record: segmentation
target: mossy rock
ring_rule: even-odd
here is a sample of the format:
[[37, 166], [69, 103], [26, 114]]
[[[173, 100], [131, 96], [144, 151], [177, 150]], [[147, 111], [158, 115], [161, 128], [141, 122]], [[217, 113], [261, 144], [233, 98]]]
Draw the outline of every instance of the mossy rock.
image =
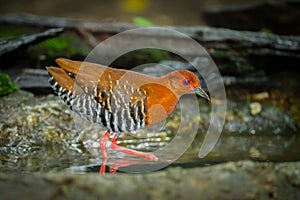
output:
[[0, 73], [0, 96], [2, 95], [6, 95], [13, 92], [18, 90], [18, 88], [15, 83], [12, 82], [8, 74], [4, 73]]

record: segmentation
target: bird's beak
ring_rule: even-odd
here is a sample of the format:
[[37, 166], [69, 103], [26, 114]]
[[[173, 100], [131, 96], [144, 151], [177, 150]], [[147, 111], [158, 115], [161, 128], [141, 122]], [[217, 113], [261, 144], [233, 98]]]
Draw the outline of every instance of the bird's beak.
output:
[[206, 99], [209, 101], [210, 101], [210, 97], [208, 95], [201, 87], [198, 87], [194, 89], [194, 93], [197, 95]]

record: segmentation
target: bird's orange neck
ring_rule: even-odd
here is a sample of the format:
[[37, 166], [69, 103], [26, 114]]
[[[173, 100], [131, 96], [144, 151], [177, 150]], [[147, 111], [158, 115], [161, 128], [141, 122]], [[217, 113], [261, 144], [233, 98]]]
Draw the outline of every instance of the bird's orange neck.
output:
[[168, 88], [162, 84], [154, 83], [148, 83], [150, 84], [146, 84], [141, 87], [142, 88], [149, 94], [147, 100], [147, 106], [148, 110], [146, 119], [147, 123], [147, 124], [154, 125], [159, 123], [164, 120], [171, 114], [175, 107], [178, 101], [179, 100], [177, 95]]

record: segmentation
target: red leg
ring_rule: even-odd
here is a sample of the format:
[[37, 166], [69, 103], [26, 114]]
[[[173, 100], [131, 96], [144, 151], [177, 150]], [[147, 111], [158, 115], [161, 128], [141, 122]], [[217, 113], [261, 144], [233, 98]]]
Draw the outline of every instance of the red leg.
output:
[[147, 153], [134, 150], [123, 147], [117, 145], [117, 143], [116, 143], [118, 138], [117, 134], [115, 134], [111, 142], [111, 148], [117, 151], [118, 151], [129, 154], [137, 156], [143, 157], [147, 159], [154, 160], [159, 160], [157, 159], [159, 158], [154, 155], [150, 153]]
[[107, 158], [103, 159], [101, 164], [99, 173], [102, 175], [105, 175], [106, 167], [107, 159], [105, 159]]
[[110, 134], [107, 130], [106, 132], [102, 137], [100, 140], [100, 148], [102, 152], [103, 159], [107, 159], [108, 155], [107, 157], [106, 144], [106, 142], [110, 135]]
[[106, 148], [106, 142], [110, 135], [110, 134], [107, 130], [105, 134], [104, 134], [100, 140], [100, 147], [102, 154], [103, 158], [102, 163], [100, 168], [100, 172], [98, 172], [102, 175], [105, 175], [105, 171], [106, 167], [107, 159], [108, 158]]

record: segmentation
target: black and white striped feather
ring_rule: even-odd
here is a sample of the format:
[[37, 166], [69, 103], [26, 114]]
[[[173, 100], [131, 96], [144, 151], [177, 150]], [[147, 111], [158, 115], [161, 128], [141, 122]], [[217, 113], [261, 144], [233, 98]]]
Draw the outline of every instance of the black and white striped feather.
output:
[[147, 99], [146, 92], [138, 88], [134, 88], [129, 85], [120, 85], [118, 81], [114, 84], [114, 88], [110, 88], [106, 90], [102, 88], [87, 88], [81, 87], [82, 91], [81, 92], [73, 91], [69, 91], [61, 86], [51, 76], [49, 82], [54, 91], [58, 96], [61, 99], [68, 105], [70, 109], [90, 121], [98, 124], [101, 126], [108, 128], [109, 131], [119, 133], [124, 132], [133, 133], [139, 129], [146, 126], [146, 107]]

